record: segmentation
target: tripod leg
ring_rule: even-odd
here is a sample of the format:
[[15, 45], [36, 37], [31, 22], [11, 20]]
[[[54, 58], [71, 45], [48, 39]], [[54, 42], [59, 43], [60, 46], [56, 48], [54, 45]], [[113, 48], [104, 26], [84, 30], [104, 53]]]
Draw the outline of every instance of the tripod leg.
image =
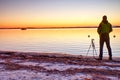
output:
[[91, 43], [87, 52], [86, 56], [86, 58], [88, 54], [91, 47]]

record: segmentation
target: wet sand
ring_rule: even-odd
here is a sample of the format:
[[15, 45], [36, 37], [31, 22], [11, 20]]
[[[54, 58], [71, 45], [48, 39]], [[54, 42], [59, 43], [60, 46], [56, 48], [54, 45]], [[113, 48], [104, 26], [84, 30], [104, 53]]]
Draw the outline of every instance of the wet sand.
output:
[[120, 78], [120, 57], [113, 57], [113, 60], [111, 61], [108, 60], [106, 56], [102, 61], [97, 60], [91, 56], [87, 57], [80, 55], [73, 55], [57, 53], [43, 53], [25, 52], [18, 52], [4, 51], [0, 51], [0, 80], [38, 80], [119, 80]]

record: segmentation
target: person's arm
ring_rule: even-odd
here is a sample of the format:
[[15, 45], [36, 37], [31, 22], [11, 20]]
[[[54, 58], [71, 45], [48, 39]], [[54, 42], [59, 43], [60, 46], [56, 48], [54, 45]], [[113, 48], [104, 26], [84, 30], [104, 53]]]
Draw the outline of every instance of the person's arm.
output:
[[112, 25], [110, 23], [110, 28], [109, 32], [112, 32]]
[[98, 27], [97, 31], [100, 36], [101, 33], [101, 22]]

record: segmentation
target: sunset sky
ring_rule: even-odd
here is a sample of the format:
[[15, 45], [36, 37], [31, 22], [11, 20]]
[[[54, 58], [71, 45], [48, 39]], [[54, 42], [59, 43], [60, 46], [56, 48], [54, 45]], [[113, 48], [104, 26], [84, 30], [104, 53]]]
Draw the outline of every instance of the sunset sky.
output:
[[103, 14], [108, 16], [109, 23], [110, 21], [113, 26], [120, 26], [120, 0], [0, 0], [0, 29], [1, 27], [5, 28], [10, 27], [10, 28], [15, 27], [65, 27], [84, 26], [99, 26], [97, 25], [101, 22]]

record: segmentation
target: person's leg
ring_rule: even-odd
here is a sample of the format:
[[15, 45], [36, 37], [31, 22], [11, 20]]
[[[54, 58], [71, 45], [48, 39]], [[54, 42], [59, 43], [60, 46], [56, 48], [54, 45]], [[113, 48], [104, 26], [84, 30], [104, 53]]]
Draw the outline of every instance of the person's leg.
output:
[[110, 45], [110, 40], [108, 35], [106, 42], [105, 40], [108, 51], [109, 55], [109, 60], [112, 60], [112, 53]]
[[103, 47], [104, 43], [104, 39], [101, 35], [100, 40], [100, 50], [99, 59], [102, 60], [103, 54]]

